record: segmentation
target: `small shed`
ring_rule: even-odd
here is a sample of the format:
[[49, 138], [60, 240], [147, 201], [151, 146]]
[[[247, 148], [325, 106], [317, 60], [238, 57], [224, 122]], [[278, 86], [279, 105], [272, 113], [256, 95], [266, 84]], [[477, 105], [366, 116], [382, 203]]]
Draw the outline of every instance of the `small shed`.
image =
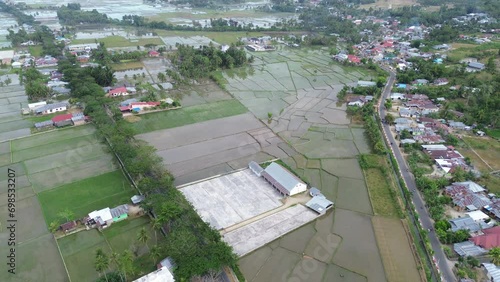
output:
[[318, 196], [314, 196], [311, 200], [306, 203], [306, 206], [313, 210], [319, 214], [325, 214], [327, 210], [333, 207], [333, 202], [332, 202], [327, 199], [322, 195], [316, 195]]
[[141, 195], [135, 195], [131, 197], [131, 200], [134, 205], [136, 205], [140, 203], [145, 200], [145, 196]]
[[314, 197], [320, 195], [322, 195], [321, 191], [317, 188], [313, 187], [311, 187], [309, 192], [310, 196]]
[[60, 226], [61, 230], [66, 233], [69, 232], [70, 232], [76, 229], [77, 225], [76, 221], [70, 221], [65, 223], [61, 225]]
[[261, 176], [261, 174], [264, 170], [259, 164], [254, 161], [252, 161], [249, 163], [249, 167], [251, 171], [259, 177]]

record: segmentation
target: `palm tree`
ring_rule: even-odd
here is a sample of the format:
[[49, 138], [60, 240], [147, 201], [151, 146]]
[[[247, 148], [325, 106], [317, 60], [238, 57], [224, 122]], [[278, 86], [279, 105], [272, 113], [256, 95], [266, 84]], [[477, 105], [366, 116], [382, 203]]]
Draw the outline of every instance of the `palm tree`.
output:
[[500, 265], [500, 247], [493, 247], [495, 248], [490, 249], [488, 253], [490, 256], [492, 260], [492, 263], [496, 265]]
[[124, 275], [124, 280], [127, 281], [127, 274], [132, 274], [134, 271], [132, 261], [133, 263], [133, 256], [130, 250], [125, 250], [119, 258], [118, 260], [118, 264], [120, 272]]
[[96, 270], [99, 274], [100, 277], [101, 273], [104, 273], [106, 281], [107, 281], [107, 276], [105, 270], [107, 270], [109, 266], [109, 261], [110, 263], [108, 256], [103, 252], [104, 251], [100, 248], [96, 250], [96, 255], [95, 259], [94, 266]]
[[150, 237], [145, 227], [144, 227], [138, 232], [137, 236], [137, 240], [142, 243], [145, 244], [149, 252], [149, 248], [147, 242], [150, 238]]
[[155, 237], [155, 242], [158, 243], [157, 238], [157, 231], [161, 229], [162, 225], [161, 221], [157, 218], [153, 218], [150, 223], [152, 228], [153, 228]]
[[161, 250], [159, 246], [158, 245], [154, 245], [154, 247], [153, 245], [150, 251], [150, 255], [154, 262], [156, 263], [157, 259], [161, 256]]
[[159, 81], [163, 83], [164, 82], [166, 81], [166, 75], [162, 72], [161, 72], [157, 74], [157, 77]]

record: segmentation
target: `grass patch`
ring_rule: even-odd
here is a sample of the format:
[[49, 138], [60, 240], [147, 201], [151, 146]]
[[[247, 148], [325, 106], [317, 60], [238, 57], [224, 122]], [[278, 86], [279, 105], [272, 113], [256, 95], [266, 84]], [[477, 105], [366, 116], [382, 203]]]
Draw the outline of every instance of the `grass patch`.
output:
[[127, 180], [120, 171], [116, 171], [104, 174], [58, 187], [49, 191], [43, 192], [38, 195], [47, 224], [58, 219], [58, 213], [66, 209], [72, 210], [76, 218], [80, 218], [94, 210], [101, 209], [107, 207], [112, 207], [129, 202], [130, 198], [134, 193]]
[[33, 124], [35, 123], [44, 121], [49, 120], [56, 116], [60, 115], [65, 114], [68, 112], [66, 111], [61, 111], [63, 112], [59, 112], [51, 114], [38, 116], [33, 116], [25, 117], [24, 119], [29, 121], [33, 123]]
[[[120, 47], [124, 47], [143, 46], [149, 44], [164, 45], [163, 41], [159, 38], [143, 38], [136, 40], [130, 40], [124, 37], [115, 35], [116, 36], [110, 36], [102, 38], [96, 40], [105, 44], [107, 48]], [[96, 39], [76, 39], [71, 42], [71, 44], [78, 44], [95, 43]]]
[[140, 69], [144, 68], [144, 64], [142, 62], [138, 61], [134, 61], [130, 62], [126, 62], [110, 64], [114, 71], [121, 71], [133, 69]]
[[500, 170], [500, 164], [498, 160], [500, 160], [500, 144], [497, 140], [487, 137], [463, 137], [463, 141], [477, 153], [487, 164], [493, 168], [487, 170]]
[[66, 139], [71, 139], [76, 137], [83, 136], [95, 133], [95, 128], [90, 125], [82, 125], [84, 126], [70, 127], [66, 128], [55, 131], [49, 133], [39, 134], [11, 141], [11, 147], [13, 152], [33, 147], [37, 147], [41, 144], [46, 144], [55, 142]]
[[40, 45], [36, 46], [30, 46], [29, 48], [29, 52], [32, 56], [39, 57], [42, 55], [42, 46]]
[[131, 124], [138, 134], [143, 133], [186, 125], [209, 120], [241, 114], [247, 112], [247, 109], [237, 100], [234, 99], [230, 100], [226, 100], [187, 107], [171, 111], [158, 112], [141, 115], [141, 120]]
[[386, 160], [383, 156], [373, 155], [361, 155], [360, 164], [363, 169], [369, 191], [370, 198], [375, 214], [378, 215], [392, 217], [399, 217], [401, 212], [398, 206], [395, 183], [392, 178], [390, 173], [390, 169]]
[[492, 137], [498, 139], [500, 139], [500, 129], [496, 129], [494, 130], [487, 130], [487, 134]]

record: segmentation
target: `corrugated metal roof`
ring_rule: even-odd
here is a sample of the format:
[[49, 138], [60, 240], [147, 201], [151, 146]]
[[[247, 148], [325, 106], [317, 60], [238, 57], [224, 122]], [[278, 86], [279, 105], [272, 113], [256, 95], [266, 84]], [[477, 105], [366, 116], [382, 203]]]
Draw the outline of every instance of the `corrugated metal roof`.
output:
[[128, 206], [127, 204], [123, 204], [123, 205], [118, 206], [114, 208], [110, 209], [111, 216], [114, 218], [124, 214], [128, 213]]
[[333, 207], [333, 202], [332, 202], [327, 199], [322, 195], [317, 195], [319, 196], [314, 196], [311, 200], [306, 203], [306, 206], [310, 208], [318, 213], [322, 214], [323, 213], [328, 209], [332, 207]]
[[495, 265], [492, 263], [483, 263], [482, 265], [484, 266], [487, 271], [493, 282], [500, 282], [500, 268]]
[[35, 123], [34, 127], [35, 126], [37, 128], [45, 127], [50, 126], [54, 125], [53, 124], [53, 121], [52, 120], [48, 120], [46, 121]]
[[454, 245], [454, 251], [458, 254], [463, 257], [472, 256], [476, 256], [484, 254], [488, 252], [488, 251], [483, 248], [479, 246], [476, 246], [473, 242], [469, 241], [464, 241], [466, 242], [456, 243]]
[[67, 103], [63, 102], [59, 102], [61, 103], [48, 104], [38, 108], [35, 111], [38, 113], [43, 112], [45, 111], [54, 109], [63, 107], [67, 107]]
[[301, 181], [287, 170], [280, 165], [276, 163], [272, 162], [264, 171], [275, 180], [288, 191], [291, 192], [291, 191], [297, 184], [302, 183]]
[[264, 170], [259, 164], [254, 161], [251, 161], [249, 164], [249, 168], [258, 176], [260, 177], [262, 172], [264, 171]]

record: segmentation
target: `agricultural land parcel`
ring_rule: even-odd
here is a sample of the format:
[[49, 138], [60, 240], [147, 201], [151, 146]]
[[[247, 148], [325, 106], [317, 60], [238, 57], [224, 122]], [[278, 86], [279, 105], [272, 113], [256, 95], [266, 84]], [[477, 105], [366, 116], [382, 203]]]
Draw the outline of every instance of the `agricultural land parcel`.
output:
[[[54, 219], [57, 213], [68, 207], [78, 217], [96, 209], [128, 202], [133, 191], [121, 172], [117, 172], [111, 156], [105, 152], [104, 146], [96, 141], [95, 130], [92, 126], [86, 125], [43, 133], [2, 143], [0, 143], [0, 152], [3, 156], [0, 177], [1, 187], [7, 187], [7, 169], [16, 170], [16, 207], [18, 255], [18, 281], [67, 281], [68, 279], [53, 236], [49, 232], [47, 227], [50, 220]], [[1, 220], [5, 222], [7, 198], [5, 188], [0, 191]], [[6, 276], [7, 272], [2, 270], [0, 281], [15, 281]], [[97, 275], [93, 267], [84, 270], [91, 275]], [[0, 236], [5, 239], [8, 231], [2, 228]], [[2, 256], [6, 250], [1, 248]]]
[[492, 193], [500, 193], [500, 175], [496, 174], [496, 175], [490, 173], [500, 170], [500, 165], [498, 160], [500, 159], [500, 143], [495, 139], [488, 137], [479, 137], [473, 136], [471, 137], [463, 137], [462, 139], [466, 145], [458, 150], [463, 154], [463, 155], [470, 158], [474, 166], [482, 173], [487, 175], [490, 174], [488, 178], [483, 178], [480, 182], [480, 184], [485, 185]]
[[[356, 155], [370, 152], [362, 129], [352, 125], [350, 119], [345, 112], [345, 106], [337, 104], [337, 94], [344, 84], [351, 84], [359, 79], [368, 79], [371, 74], [361, 70], [342, 67], [332, 62], [326, 51], [318, 50], [303, 51], [280, 48], [275, 52], [253, 54], [256, 58], [252, 71], [245, 70], [248, 76], [236, 75], [238, 70], [223, 73], [226, 83], [225, 88], [260, 119], [267, 120], [269, 111], [273, 116], [270, 128], [293, 147], [283, 161], [311, 185], [320, 188], [327, 198], [335, 201], [335, 210], [318, 220], [290, 233], [241, 259], [240, 266], [248, 281], [271, 281], [297, 278], [302, 281], [307, 274], [306, 281], [334, 281], [340, 274], [352, 281], [383, 281], [394, 274], [387, 274], [380, 260], [384, 256], [405, 257], [410, 256], [409, 263], [398, 269], [396, 274], [409, 275], [411, 281], [420, 280], [408, 243], [398, 247], [389, 241], [390, 247], [380, 251], [378, 245], [381, 238], [378, 228], [374, 231], [372, 221], [375, 217], [365, 180]], [[397, 229], [397, 240], [407, 242], [402, 224], [381, 221], [381, 225]], [[314, 271], [308, 271], [311, 264], [315, 264]], [[399, 247], [405, 250], [397, 252]]]
[[28, 100], [23, 86], [8, 86], [0, 88], [0, 142], [30, 135], [30, 128], [32, 123], [23, 119], [21, 115], [21, 109], [26, 106], [27, 108]]

